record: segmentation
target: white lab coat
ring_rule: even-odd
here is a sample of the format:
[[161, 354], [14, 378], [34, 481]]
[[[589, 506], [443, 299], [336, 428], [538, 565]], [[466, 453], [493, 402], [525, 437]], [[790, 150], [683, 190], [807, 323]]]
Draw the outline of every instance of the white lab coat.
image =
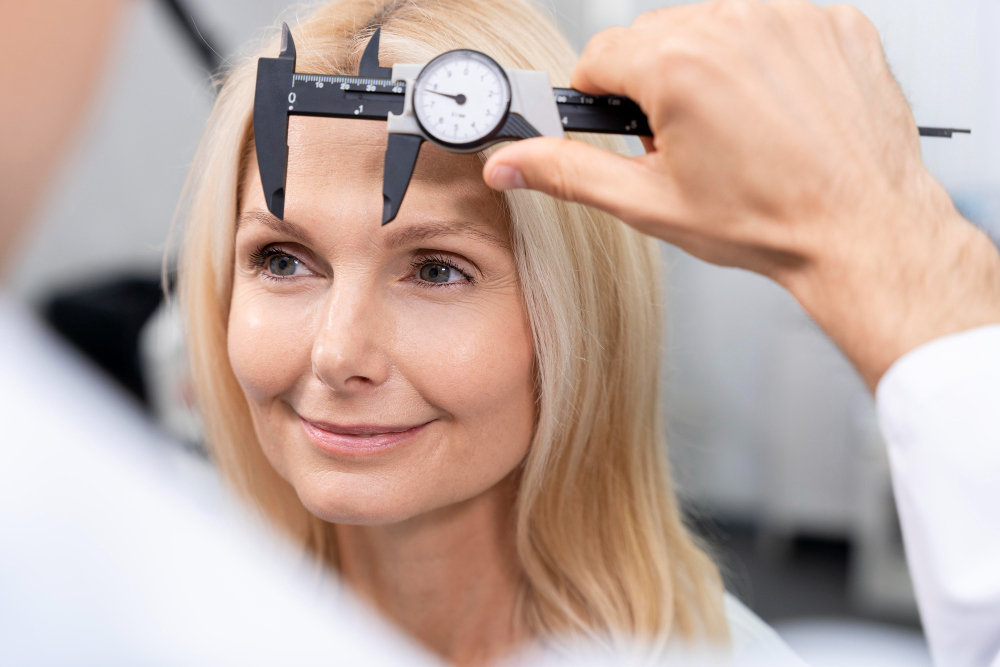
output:
[[880, 423], [888, 445], [894, 486], [906, 550], [925, 631], [935, 663], [942, 667], [1000, 667], [1000, 324], [945, 337], [918, 348], [897, 361], [880, 382], [876, 396]]

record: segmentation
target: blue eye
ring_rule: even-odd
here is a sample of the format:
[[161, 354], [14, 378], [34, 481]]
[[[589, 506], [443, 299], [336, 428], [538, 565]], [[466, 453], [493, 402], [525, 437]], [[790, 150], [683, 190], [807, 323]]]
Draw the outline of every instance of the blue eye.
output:
[[286, 254], [277, 254], [268, 259], [267, 265], [269, 272], [277, 276], [288, 276], [295, 275], [301, 267], [301, 263], [298, 259]]
[[457, 267], [442, 259], [434, 258], [428, 258], [419, 263], [415, 263], [417, 270], [417, 276], [421, 282], [432, 284], [441, 284], [467, 282], [473, 282], [472, 278]]
[[459, 272], [448, 266], [441, 264], [430, 263], [424, 265], [420, 268], [419, 275], [420, 279], [432, 283], [443, 283], [452, 282], [453, 276], [459, 279], [463, 278]]

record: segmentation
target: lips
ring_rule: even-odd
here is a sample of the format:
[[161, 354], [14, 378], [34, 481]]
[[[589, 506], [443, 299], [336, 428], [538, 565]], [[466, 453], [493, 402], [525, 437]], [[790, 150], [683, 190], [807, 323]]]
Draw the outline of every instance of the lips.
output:
[[313, 421], [300, 416], [303, 430], [308, 438], [318, 447], [329, 452], [342, 455], [356, 455], [383, 451], [403, 445], [417, 436], [430, 422], [412, 426], [392, 426], [367, 424], [355, 425], [339, 425]]

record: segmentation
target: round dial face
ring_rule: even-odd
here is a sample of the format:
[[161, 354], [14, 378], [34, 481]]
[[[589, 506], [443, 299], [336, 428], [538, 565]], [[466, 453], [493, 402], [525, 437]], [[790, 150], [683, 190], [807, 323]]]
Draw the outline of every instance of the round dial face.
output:
[[470, 50], [456, 50], [438, 56], [426, 65], [414, 83], [413, 104], [415, 114], [421, 126], [434, 139], [452, 146], [466, 146], [473, 145], [493, 135], [505, 121], [511, 98], [509, 81], [501, 66], [484, 54]]

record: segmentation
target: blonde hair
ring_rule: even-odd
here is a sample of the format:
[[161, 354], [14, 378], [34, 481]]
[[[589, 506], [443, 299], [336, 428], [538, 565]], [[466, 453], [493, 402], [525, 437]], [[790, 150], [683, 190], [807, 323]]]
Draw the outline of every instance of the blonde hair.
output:
[[[524, 190], [504, 193], [512, 244], [534, 340], [537, 392], [537, 426], [521, 474], [516, 509], [516, 547], [524, 583], [519, 615], [537, 637], [579, 632], [595, 637], [629, 635], [661, 643], [670, 638], [727, 640], [719, 571], [694, 541], [683, 524], [667, 466], [660, 403], [660, 362], [662, 330], [661, 261], [654, 242], [605, 213]], [[309, 513], [264, 456], [251, 423], [248, 405], [227, 358], [227, 333], [239, 184], [253, 141], [251, 119], [257, 53], [234, 67], [223, 84], [191, 174], [186, 195], [187, 224], [181, 258], [180, 288], [188, 322], [194, 380], [211, 448], [224, 476], [299, 543], [336, 567], [334, 528]], [[507, 67], [546, 70], [554, 86], [566, 86], [576, 55], [552, 22], [526, 0], [345, 0], [321, 7], [293, 28], [300, 72], [355, 74], [362, 49], [376, 28], [381, 26], [381, 63], [426, 61], [449, 48], [481, 49]], [[581, 135], [574, 138], [622, 153], [626, 149], [620, 138]], [[272, 56], [278, 48], [273, 39], [262, 52]]]

